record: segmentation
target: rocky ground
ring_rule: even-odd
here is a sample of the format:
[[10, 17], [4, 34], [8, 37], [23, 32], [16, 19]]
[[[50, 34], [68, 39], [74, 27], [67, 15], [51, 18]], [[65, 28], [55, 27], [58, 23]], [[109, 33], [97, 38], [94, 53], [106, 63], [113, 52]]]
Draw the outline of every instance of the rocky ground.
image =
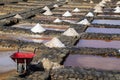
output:
[[[95, 19], [118, 19], [119, 21], [119, 18], [113, 17], [101, 17], [97, 16], [100, 15], [95, 13], [95, 17], [86, 17], [85, 14], [86, 14], [93, 9], [96, 4], [99, 0], [92, 0], [96, 3], [88, 4], [90, 0], [86, 1], [79, 1], [83, 3], [83, 4], [79, 3], [65, 2], [43, 1], [35, 1], [31, 0], [27, 2], [29, 3], [23, 2], [18, 2], [18, 4], [14, 3], [8, 3], [4, 5], [14, 5], [16, 10], [18, 5], [21, 8], [28, 6], [23, 11], [11, 13], [10, 8], [6, 14], [7, 15], [0, 16], [0, 33], [5, 35], [9, 34], [13, 35], [13, 34], [18, 36], [23, 35], [28, 37], [32, 36], [41, 35], [47, 37], [58, 37], [58, 39], [66, 46], [63, 48], [51, 48], [47, 47], [42, 43], [30, 42], [22, 41], [24, 40], [15, 39], [11, 37], [10, 39], [4, 38], [4, 35], [0, 40], [0, 51], [5, 50], [17, 50], [19, 47], [21, 51], [29, 51], [33, 52], [35, 48], [36, 50], [35, 56], [32, 61], [28, 66], [27, 72], [26, 73], [22, 75], [18, 75], [15, 71], [11, 71], [6, 73], [0, 74], [0, 80], [120, 80], [120, 71], [110, 70], [104, 70], [88, 68], [80, 67], [63, 66], [65, 59], [70, 55], [68, 54], [86, 55], [90, 55], [108, 57], [112, 57], [119, 58], [119, 53], [118, 49], [114, 48], [97, 48], [87, 47], [77, 48], [76, 45], [81, 39], [94, 40], [104, 40], [110, 42], [111, 40], [115, 40], [120, 41], [120, 34], [114, 34], [94, 33], [89, 33], [85, 32], [88, 27], [112, 28], [120, 28], [119, 25], [98, 24], [82, 25], [75, 24], [67, 22], [57, 23], [53, 23], [52, 19], [59, 17], [61, 19], [74, 20], [79, 21], [84, 19], [85, 17], [90, 23]], [[45, 32], [41, 33], [34, 33], [29, 30], [27, 30], [23, 28], [11, 27], [14, 25], [22, 23], [42, 23], [42, 25], [59, 25], [63, 26], [60, 28], [66, 28], [74, 28], [80, 36], [68, 36], [62, 35], [64, 31], [46, 30]], [[75, 14], [71, 17], [63, 17], [61, 13], [58, 12], [63, 12], [67, 11], [64, 9], [69, 9], [72, 13], [72, 9], [76, 8], [77, 7], [88, 10], [79, 12], [83, 15], [77, 15]], [[46, 4], [46, 3], [50, 3], [47, 5], [54, 14], [53, 16], [47, 17], [46, 16], [42, 14], [42, 13], [46, 12], [42, 9]], [[116, 4], [116, 0], [112, 3], [108, 3], [106, 7], [104, 9], [108, 7], [113, 8], [114, 6], [110, 4]], [[17, 19], [13, 17], [17, 14], [20, 14], [22, 17], [22, 19]], [[58, 11], [59, 7], [57, 8], [53, 8], [53, 4], [57, 4], [59, 5], [61, 9], [59, 10]], [[3, 7], [3, 12], [5, 12], [6, 6], [4, 9]], [[74, 0], [73, 2], [78, 2], [78, 0]], [[40, 6], [36, 8], [36, 4]], [[32, 8], [27, 8], [30, 7], [33, 6]], [[22, 5], [22, 4], [26, 4], [27, 5]], [[39, 5], [42, 4], [42, 7]], [[99, 13], [102, 14], [106, 14], [104, 13]]]

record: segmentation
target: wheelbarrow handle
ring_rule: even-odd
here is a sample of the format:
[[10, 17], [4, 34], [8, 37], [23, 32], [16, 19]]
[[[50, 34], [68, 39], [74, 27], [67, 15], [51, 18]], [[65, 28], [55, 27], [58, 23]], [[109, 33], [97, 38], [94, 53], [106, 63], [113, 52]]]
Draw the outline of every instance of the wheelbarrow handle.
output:
[[39, 48], [35, 48], [34, 50], [34, 54], [37, 52], [35, 51]]

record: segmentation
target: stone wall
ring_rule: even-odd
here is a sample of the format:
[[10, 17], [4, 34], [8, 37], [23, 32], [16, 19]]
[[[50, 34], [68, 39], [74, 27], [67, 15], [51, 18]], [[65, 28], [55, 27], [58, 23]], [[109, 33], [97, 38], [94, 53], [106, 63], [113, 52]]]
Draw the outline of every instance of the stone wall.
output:
[[89, 48], [85, 47], [87, 48], [83, 47], [85, 48], [74, 48], [70, 49], [70, 54], [74, 54], [87, 55], [92, 55], [103, 56], [116, 57], [120, 57], [120, 54], [118, 50], [117, 49], [109, 48]]
[[[109, 41], [112, 40], [120, 40], [120, 35], [118, 34], [109, 34], [95, 33], [83, 33], [85, 34], [81, 35], [81, 39], [96, 39]], [[98, 38], [98, 36], [99, 36], [99, 37]]]
[[76, 68], [68, 67], [64, 67], [66, 68], [56, 69], [51, 71], [51, 80], [120, 80], [120, 72], [116, 71], [108, 71], [102, 70], [90, 69], [75, 67]]

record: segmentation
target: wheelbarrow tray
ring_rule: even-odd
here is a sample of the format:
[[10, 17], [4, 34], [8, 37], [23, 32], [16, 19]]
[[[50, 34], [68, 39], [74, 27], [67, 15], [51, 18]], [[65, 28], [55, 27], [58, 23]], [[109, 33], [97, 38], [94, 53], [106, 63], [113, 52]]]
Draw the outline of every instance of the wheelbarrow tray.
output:
[[24, 60], [26, 60], [26, 63], [29, 64], [35, 55], [34, 53], [24, 52], [17, 52], [15, 53], [10, 56], [15, 62], [20, 63], [24, 63]]

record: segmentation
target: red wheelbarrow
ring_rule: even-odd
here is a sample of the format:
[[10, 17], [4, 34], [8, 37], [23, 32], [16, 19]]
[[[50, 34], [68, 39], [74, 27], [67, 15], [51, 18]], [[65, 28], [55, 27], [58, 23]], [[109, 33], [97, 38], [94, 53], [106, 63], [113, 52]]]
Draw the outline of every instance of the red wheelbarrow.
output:
[[21, 74], [25, 73], [27, 69], [28, 63], [29, 65], [35, 55], [35, 53], [29, 52], [18, 52], [20, 51], [14, 53], [10, 56], [17, 64], [17, 72]]

